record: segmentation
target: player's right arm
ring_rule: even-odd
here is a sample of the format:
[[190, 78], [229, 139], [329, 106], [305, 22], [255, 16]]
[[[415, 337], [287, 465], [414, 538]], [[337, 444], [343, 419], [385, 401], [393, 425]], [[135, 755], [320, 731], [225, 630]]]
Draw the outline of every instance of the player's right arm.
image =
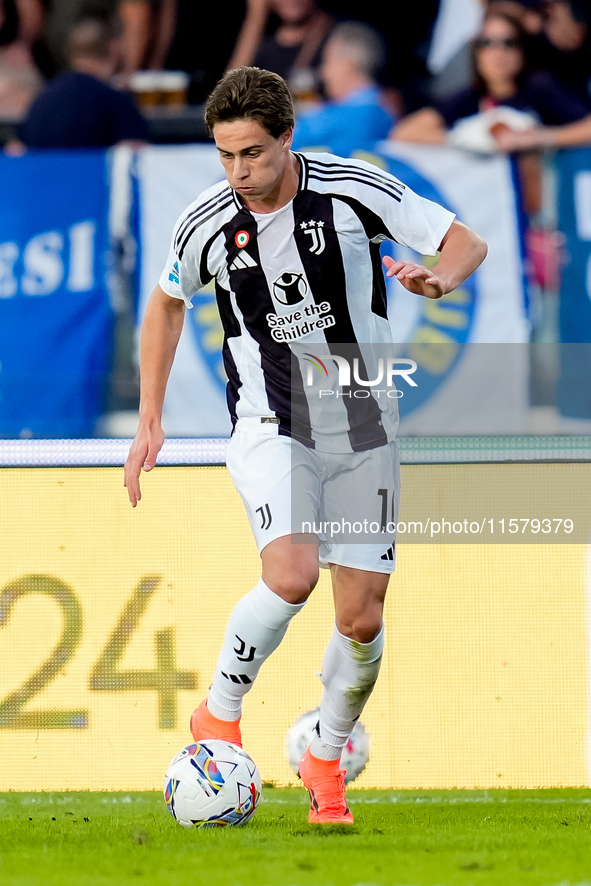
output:
[[141, 332], [140, 357], [140, 369], [141, 385], [139, 426], [124, 468], [124, 484], [127, 489], [130, 502], [134, 508], [141, 498], [140, 475], [142, 470], [149, 471], [154, 467], [158, 453], [163, 445], [164, 437], [161, 421], [166, 386], [183, 325], [186, 306], [184, 301], [170, 296], [158, 285], [153, 292], [147, 306]]
[[207, 190], [181, 214], [174, 228], [167, 261], [159, 281], [148, 302], [143, 320], [140, 345], [140, 375], [141, 381], [139, 426], [125, 466], [124, 481], [133, 508], [141, 498], [140, 477], [142, 469], [148, 471], [153, 468], [164, 441], [161, 419], [167, 383], [182, 329], [186, 308], [192, 306], [192, 298], [212, 276], [203, 281], [200, 271], [202, 244], [200, 221], [212, 217], [209, 212], [216, 209], [219, 203], [226, 205], [233, 200], [226, 183]]
[[139, 426], [125, 466], [124, 481], [133, 508], [141, 498], [140, 477], [142, 469], [149, 472], [155, 465], [157, 456], [164, 442], [161, 420], [166, 387], [183, 325], [186, 308], [192, 307], [192, 300], [196, 293], [213, 278], [214, 272], [208, 268], [206, 243], [211, 244], [212, 227], [206, 223], [217, 225], [219, 214], [230, 208], [235, 212], [233, 195], [225, 180], [203, 192], [181, 215], [174, 228], [167, 261], [159, 281], [148, 302], [142, 326], [140, 349], [140, 372], [141, 382]]

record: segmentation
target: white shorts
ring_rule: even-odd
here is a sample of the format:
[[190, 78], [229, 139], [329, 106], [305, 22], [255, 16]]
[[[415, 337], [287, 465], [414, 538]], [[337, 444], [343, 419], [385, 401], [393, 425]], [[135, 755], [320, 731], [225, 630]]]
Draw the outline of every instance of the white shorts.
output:
[[317, 535], [320, 541], [319, 552], [320, 566], [334, 564], [388, 574], [395, 569], [395, 525], [397, 521], [400, 484], [398, 450], [395, 441], [375, 449], [349, 454], [326, 453], [310, 449], [294, 439], [277, 434], [277, 424], [262, 424], [259, 419], [240, 419], [228, 445], [226, 461], [232, 480], [243, 501], [259, 552], [277, 538], [304, 532]]

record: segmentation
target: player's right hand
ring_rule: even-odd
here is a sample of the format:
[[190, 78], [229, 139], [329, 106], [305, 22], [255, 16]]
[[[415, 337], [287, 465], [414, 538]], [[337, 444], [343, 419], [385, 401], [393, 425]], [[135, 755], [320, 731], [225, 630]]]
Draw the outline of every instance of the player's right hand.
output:
[[124, 486], [128, 489], [128, 494], [132, 507], [135, 507], [141, 498], [140, 479], [141, 470], [150, 471], [156, 464], [157, 457], [165, 438], [160, 422], [145, 423], [141, 421], [124, 467]]
[[395, 277], [409, 292], [433, 299], [437, 299], [446, 293], [442, 281], [434, 272], [426, 267], [413, 262], [401, 261], [396, 261], [389, 256], [385, 256], [382, 260], [387, 270], [386, 277]]

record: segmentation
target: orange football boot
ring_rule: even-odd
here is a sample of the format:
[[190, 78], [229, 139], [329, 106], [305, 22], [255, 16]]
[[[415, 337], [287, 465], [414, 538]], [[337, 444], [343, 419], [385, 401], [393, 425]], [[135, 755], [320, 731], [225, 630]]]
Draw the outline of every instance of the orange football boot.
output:
[[313, 756], [308, 749], [302, 758], [299, 765], [299, 775], [310, 796], [311, 806], [308, 819], [310, 823], [327, 824], [353, 824], [354, 820], [346, 802], [345, 789], [345, 770], [340, 770], [340, 761], [324, 761]]
[[242, 742], [240, 726], [240, 719], [233, 721], [228, 721], [217, 718], [207, 708], [207, 701], [205, 698], [191, 716], [190, 726], [190, 730], [195, 741], [211, 739], [217, 739], [229, 742], [242, 747]]

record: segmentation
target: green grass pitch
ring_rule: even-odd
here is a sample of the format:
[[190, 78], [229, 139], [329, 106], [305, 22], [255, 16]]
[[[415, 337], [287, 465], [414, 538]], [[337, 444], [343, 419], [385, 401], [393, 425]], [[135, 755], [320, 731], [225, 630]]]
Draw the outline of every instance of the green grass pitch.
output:
[[246, 827], [209, 830], [184, 830], [170, 818], [160, 793], [107, 794], [77, 793], [0, 794], [0, 885], [5, 886], [126, 886], [132, 884], [207, 886], [440, 886], [591, 886], [591, 791], [582, 789], [527, 791], [348, 791], [356, 822], [353, 828], [320, 828], [307, 825], [307, 796], [303, 790], [267, 788], [255, 817]]

